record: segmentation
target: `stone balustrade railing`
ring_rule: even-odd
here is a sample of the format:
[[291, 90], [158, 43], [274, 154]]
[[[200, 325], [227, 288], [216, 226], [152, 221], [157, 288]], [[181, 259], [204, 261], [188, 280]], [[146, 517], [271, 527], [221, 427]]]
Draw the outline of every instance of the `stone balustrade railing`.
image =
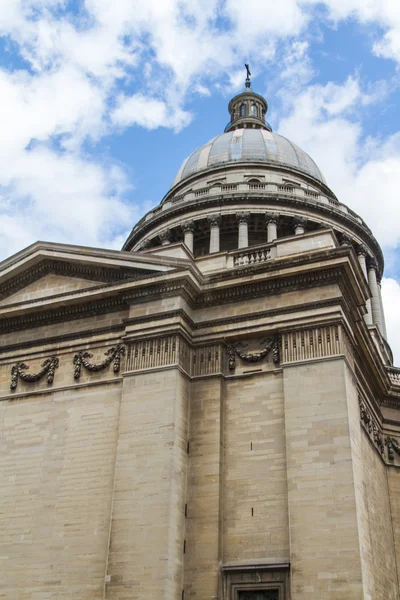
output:
[[236, 266], [250, 265], [252, 264], [261, 263], [271, 259], [271, 251], [269, 247], [260, 247], [254, 248], [254, 247], [247, 250], [241, 250], [233, 255], [233, 265]]
[[388, 369], [388, 373], [390, 381], [391, 381], [392, 385], [399, 386], [400, 388], [400, 368], [395, 368], [393, 367]]

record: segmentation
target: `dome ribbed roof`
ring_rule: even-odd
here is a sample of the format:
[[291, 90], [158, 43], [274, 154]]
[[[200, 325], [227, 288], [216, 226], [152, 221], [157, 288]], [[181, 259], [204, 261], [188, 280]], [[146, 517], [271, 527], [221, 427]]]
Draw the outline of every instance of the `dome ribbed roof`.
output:
[[237, 129], [217, 136], [191, 154], [183, 163], [173, 184], [177, 184], [189, 176], [215, 166], [233, 164], [237, 162], [251, 162], [270, 163], [296, 169], [316, 179], [325, 184], [325, 178], [311, 157], [287, 139], [275, 133], [261, 129]]

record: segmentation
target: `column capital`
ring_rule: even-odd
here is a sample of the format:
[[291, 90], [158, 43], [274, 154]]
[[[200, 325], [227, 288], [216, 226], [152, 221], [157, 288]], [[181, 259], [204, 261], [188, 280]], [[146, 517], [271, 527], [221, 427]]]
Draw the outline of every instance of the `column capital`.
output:
[[347, 246], [352, 247], [352, 240], [350, 236], [346, 234], [343, 234], [341, 238], [341, 246]]
[[367, 248], [362, 244], [360, 244], [359, 246], [358, 244], [356, 251], [358, 256], [363, 255], [366, 259], [368, 255], [368, 253]]
[[272, 213], [267, 213], [269, 212], [265, 213], [265, 219], [267, 224], [269, 223], [273, 223], [277, 224], [278, 222], [279, 215]]
[[150, 245], [150, 240], [148, 239], [146, 239], [142, 241], [140, 245], [140, 250], [146, 250]]
[[368, 270], [370, 269], [374, 269], [376, 273], [378, 273], [379, 267], [378, 268], [378, 263], [375, 258], [371, 257], [368, 262]]
[[219, 215], [211, 215], [207, 217], [207, 220], [210, 227], [220, 227], [221, 221], [221, 216]]
[[181, 224], [181, 228], [183, 232], [183, 233], [192, 232], [194, 231], [194, 222], [193, 220], [190, 220], [186, 221]]
[[171, 233], [170, 229], [165, 229], [159, 233], [159, 237], [162, 245], [169, 244], [171, 241]]
[[236, 213], [236, 219], [238, 224], [244, 223], [247, 224], [250, 218], [250, 212], [238, 212], [240, 213]]
[[307, 223], [307, 219], [304, 217], [295, 217], [294, 220], [294, 226], [296, 227], [298, 226], [305, 227]]

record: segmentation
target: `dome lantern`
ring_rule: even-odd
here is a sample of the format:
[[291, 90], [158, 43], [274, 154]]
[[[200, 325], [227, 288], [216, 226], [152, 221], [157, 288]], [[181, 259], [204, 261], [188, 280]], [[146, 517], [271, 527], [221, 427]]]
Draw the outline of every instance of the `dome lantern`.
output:
[[225, 129], [226, 133], [238, 129], [246, 128], [261, 129], [272, 131], [271, 126], [264, 120], [268, 109], [267, 101], [261, 95], [257, 94], [251, 89], [251, 85], [249, 65], [246, 63], [247, 76], [245, 82], [245, 90], [231, 99], [228, 108], [231, 118], [230, 122]]

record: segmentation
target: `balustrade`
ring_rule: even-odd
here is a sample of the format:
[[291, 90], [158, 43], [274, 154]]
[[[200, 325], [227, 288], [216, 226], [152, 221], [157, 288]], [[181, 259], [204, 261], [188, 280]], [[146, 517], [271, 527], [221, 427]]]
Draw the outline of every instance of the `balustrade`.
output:
[[388, 372], [389, 378], [392, 384], [393, 385], [400, 386], [400, 369], [391, 368], [393, 369], [389, 369]]
[[233, 266], [240, 266], [252, 264], [261, 263], [271, 259], [271, 252], [270, 248], [255, 248], [257, 249], [252, 249], [245, 252], [241, 252], [233, 256]]

